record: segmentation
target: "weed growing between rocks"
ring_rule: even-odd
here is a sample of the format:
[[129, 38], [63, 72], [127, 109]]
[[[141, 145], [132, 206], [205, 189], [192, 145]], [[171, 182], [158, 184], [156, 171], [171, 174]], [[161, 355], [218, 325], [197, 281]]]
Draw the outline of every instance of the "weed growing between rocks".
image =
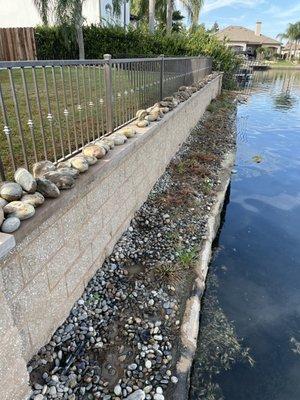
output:
[[136, 214], [130, 226], [117, 243], [113, 251], [89, 283], [82, 296], [74, 305], [67, 320], [57, 330], [51, 339], [30, 362], [28, 366], [33, 390], [32, 399], [38, 400], [53, 399], [94, 399], [117, 400], [125, 398], [129, 400], [150, 399], [156, 400], [171, 399], [177, 380], [174, 372], [179, 350], [179, 337], [180, 323], [186, 300], [194, 279], [193, 267], [202, 241], [206, 234], [206, 221], [219, 185], [218, 176], [223, 158], [235, 145], [233, 96], [228, 94], [214, 103], [214, 114], [207, 112], [191, 134], [151, 192], [148, 199]]

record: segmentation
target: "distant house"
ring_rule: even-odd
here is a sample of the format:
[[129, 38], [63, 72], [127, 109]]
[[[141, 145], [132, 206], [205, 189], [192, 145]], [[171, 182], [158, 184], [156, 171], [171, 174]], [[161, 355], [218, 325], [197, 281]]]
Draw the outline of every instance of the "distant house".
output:
[[256, 22], [255, 32], [247, 28], [239, 26], [229, 26], [226, 28], [219, 31], [215, 34], [220, 40], [225, 41], [226, 45], [231, 48], [238, 53], [242, 53], [247, 54], [255, 57], [257, 48], [262, 47], [266, 47], [270, 49], [275, 53], [280, 54], [281, 50], [281, 43], [274, 39], [261, 34], [261, 22]]
[[[27, 27], [34, 27], [43, 23], [32, 0], [0, 0], [0, 28]], [[121, 12], [120, 16], [113, 15], [113, 0], [86, 0], [83, 4], [83, 15], [85, 20], [85, 24], [89, 25], [94, 24], [110, 24], [123, 26], [127, 26], [130, 21], [130, 1], [128, 0], [123, 3], [121, 7]], [[54, 25], [54, 21], [50, 20], [50, 23]]]
[[293, 43], [288, 42], [283, 48], [281, 52], [282, 56], [282, 58], [286, 59], [290, 57], [290, 55], [292, 59], [300, 59], [300, 43], [295, 46], [295, 44]]

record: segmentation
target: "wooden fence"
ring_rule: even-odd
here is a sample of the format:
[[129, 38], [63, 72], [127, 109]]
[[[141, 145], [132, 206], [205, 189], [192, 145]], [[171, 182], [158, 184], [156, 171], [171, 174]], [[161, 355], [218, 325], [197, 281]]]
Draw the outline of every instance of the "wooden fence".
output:
[[27, 27], [25, 28], [0, 28], [0, 60], [5, 61], [30, 60], [35, 60], [36, 58], [35, 30], [31, 27]]

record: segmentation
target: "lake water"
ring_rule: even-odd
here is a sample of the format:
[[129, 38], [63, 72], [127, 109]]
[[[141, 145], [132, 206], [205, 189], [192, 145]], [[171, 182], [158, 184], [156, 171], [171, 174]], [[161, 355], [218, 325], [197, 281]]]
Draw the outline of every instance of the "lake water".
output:
[[196, 359], [193, 370], [190, 400], [270, 400], [300, 400], [300, 71], [271, 71], [256, 73], [247, 103], [238, 105], [237, 120], [237, 159], [224, 213], [223, 224], [215, 244], [214, 257], [211, 264], [201, 316], [201, 328]]

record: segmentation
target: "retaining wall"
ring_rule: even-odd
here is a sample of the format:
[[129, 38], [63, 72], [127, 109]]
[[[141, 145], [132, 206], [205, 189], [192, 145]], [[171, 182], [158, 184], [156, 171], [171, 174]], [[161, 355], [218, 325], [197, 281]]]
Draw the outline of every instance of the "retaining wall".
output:
[[[183, 142], [204, 112], [207, 106], [220, 92], [222, 76], [220, 75], [170, 113], [166, 114], [163, 120], [152, 124], [149, 128], [139, 130], [140, 134], [113, 150], [104, 158], [77, 179], [75, 188], [64, 192], [57, 199], [49, 200], [41, 207], [37, 209], [35, 217], [23, 223], [19, 231], [15, 233], [16, 246], [0, 262], [0, 268], [2, 283], [0, 298], [0, 330], [1, 334], [0, 351], [0, 374], [1, 400], [16, 400], [25, 398], [28, 392], [26, 362], [48, 341], [55, 330], [66, 318], [73, 304], [81, 295], [88, 282], [112, 250], [115, 244], [130, 222], [135, 212], [146, 199], [151, 189]], [[0, 234], [0, 242], [14, 243], [11, 235]]]

